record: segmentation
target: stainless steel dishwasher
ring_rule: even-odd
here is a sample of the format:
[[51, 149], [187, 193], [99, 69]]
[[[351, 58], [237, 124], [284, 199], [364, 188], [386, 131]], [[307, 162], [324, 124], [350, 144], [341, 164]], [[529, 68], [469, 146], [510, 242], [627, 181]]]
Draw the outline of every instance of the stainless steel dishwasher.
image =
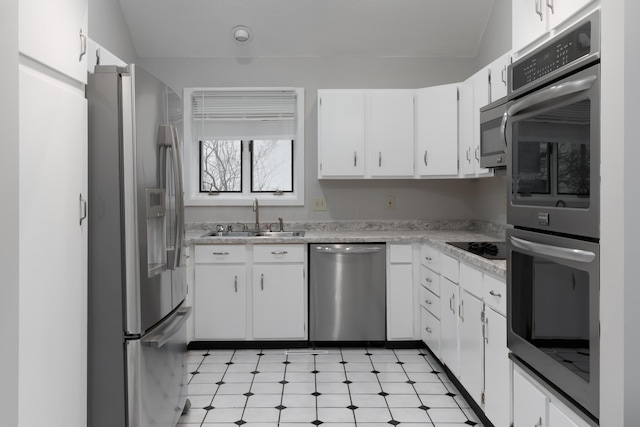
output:
[[310, 340], [315, 343], [340, 341], [363, 342], [386, 341], [386, 246], [382, 244], [310, 244]]

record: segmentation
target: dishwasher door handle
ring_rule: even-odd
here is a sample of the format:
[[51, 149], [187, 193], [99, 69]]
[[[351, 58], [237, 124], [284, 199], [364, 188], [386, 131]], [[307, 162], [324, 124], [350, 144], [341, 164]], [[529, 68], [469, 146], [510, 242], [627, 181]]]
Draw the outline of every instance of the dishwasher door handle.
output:
[[333, 254], [369, 254], [382, 252], [383, 248], [379, 247], [353, 247], [337, 248], [318, 246], [314, 248], [318, 253]]

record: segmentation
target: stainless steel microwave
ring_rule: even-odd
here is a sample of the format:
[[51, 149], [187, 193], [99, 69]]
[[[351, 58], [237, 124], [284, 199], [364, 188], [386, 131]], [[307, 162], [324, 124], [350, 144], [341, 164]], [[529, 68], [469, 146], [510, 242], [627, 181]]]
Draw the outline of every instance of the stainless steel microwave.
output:
[[483, 168], [505, 168], [507, 165], [506, 146], [505, 131], [505, 117], [507, 105], [507, 98], [502, 98], [480, 109], [480, 166]]

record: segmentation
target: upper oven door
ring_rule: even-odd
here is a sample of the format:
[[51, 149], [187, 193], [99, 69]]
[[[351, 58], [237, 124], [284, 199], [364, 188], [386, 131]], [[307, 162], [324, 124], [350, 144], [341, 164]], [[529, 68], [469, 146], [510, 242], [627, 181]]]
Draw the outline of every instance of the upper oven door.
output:
[[594, 238], [599, 238], [600, 134], [600, 65], [596, 64], [586, 69], [510, 103], [502, 127], [507, 144], [507, 155], [510, 159], [507, 169], [509, 202], [507, 208], [507, 222], [514, 225]]
[[507, 229], [507, 337], [508, 347], [518, 359], [524, 362], [593, 415], [598, 417], [599, 369], [599, 283], [599, 247], [597, 243], [516, 229]]

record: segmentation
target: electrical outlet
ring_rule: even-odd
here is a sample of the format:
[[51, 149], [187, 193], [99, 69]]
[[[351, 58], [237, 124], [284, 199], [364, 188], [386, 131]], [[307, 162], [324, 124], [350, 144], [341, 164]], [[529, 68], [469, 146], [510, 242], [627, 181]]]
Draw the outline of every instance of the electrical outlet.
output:
[[321, 197], [319, 197], [313, 199], [313, 210], [316, 211], [325, 211], [327, 210], [325, 198]]
[[388, 210], [395, 210], [395, 197], [393, 196], [386, 196], [385, 199], [385, 209]]

